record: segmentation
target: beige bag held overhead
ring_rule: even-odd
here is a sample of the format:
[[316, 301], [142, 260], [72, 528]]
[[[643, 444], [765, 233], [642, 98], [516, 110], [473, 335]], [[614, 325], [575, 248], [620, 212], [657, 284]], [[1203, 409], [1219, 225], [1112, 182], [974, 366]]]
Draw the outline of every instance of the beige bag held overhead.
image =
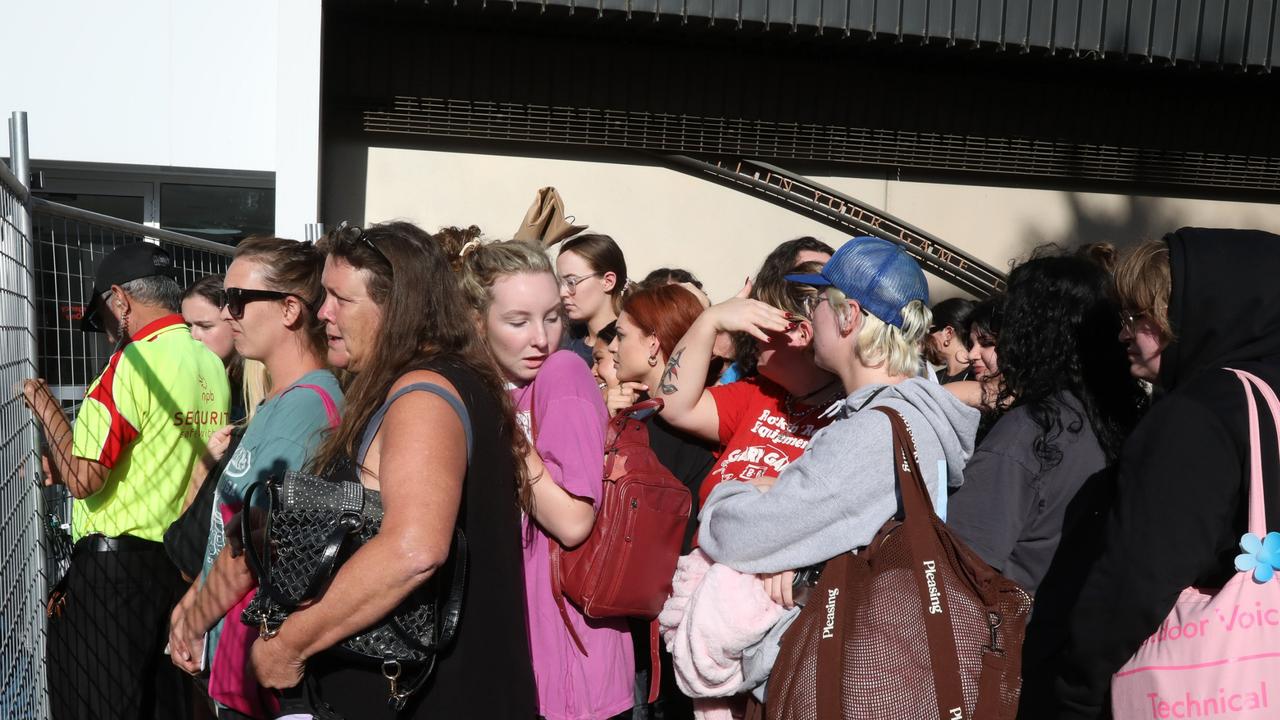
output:
[[909, 430], [900, 415], [887, 407], [875, 407], [891, 419], [898, 484], [904, 517], [887, 521], [868, 547], [857, 553], [843, 553], [827, 562], [818, 584], [784, 638], [769, 681], [766, 713], [769, 720], [1014, 720], [1021, 686], [1021, 648], [1032, 600], [1024, 590], [995, 571], [954, 537], [935, 513], [917, 463]]
[[557, 243], [586, 229], [586, 225], [580, 226], [571, 224], [574, 218], [566, 215], [563, 201], [554, 187], [545, 187], [538, 190], [537, 196], [514, 235], [514, 239], [539, 243], [545, 248], [549, 248]]

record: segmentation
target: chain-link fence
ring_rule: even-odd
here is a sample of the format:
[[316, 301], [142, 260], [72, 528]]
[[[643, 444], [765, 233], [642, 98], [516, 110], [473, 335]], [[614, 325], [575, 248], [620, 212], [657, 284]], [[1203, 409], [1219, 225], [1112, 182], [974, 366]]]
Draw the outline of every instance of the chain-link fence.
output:
[[48, 201], [32, 195], [24, 182], [28, 176], [24, 115], [16, 112], [10, 126], [11, 168], [0, 162], [0, 388], [0, 473], [0, 597], [0, 718], [7, 720], [48, 718], [47, 684], [45, 670], [45, 602], [48, 591], [64, 573], [70, 557], [70, 497], [62, 486], [43, 488], [38, 451], [39, 433], [18, 392], [24, 379], [43, 376], [69, 416], [73, 418], [87, 387], [105, 366], [113, 350], [102, 334], [81, 332], [80, 325], [91, 291], [93, 270], [103, 257], [124, 244], [153, 241], [171, 253], [182, 287], [206, 275], [226, 271], [233, 248], [218, 243], [150, 227]]
[[10, 120], [10, 141], [16, 174], [0, 163], [0, 393], [0, 519], [0, 669], [0, 717], [18, 719], [47, 717], [44, 644], [44, 564], [40, 478], [34, 421], [19, 395], [22, 381], [36, 375], [33, 303], [33, 250], [27, 190], [19, 178], [25, 176], [25, 117]]

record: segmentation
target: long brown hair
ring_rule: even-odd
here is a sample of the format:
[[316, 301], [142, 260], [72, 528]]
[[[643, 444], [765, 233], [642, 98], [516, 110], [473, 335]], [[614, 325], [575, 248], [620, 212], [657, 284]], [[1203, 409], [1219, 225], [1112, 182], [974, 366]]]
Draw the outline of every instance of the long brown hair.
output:
[[525, 508], [532, 494], [523, 460], [529, 443], [515, 421], [512, 405], [503, 380], [493, 364], [474, 324], [473, 315], [444, 251], [425, 231], [407, 222], [389, 222], [364, 228], [342, 226], [322, 238], [319, 248], [324, 254], [368, 271], [367, 292], [382, 311], [382, 322], [366, 366], [354, 376], [345, 393], [345, 407], [341, 425], [325, 440], [312, 466], [325, 469], [344, 457], [355, 457], [360, 436], [396, 380], [409, 371], [433, 360], [451, 360], [464, 366], [476, 374], [501, 411], [500, 428], [510, 440], [517, 500]]

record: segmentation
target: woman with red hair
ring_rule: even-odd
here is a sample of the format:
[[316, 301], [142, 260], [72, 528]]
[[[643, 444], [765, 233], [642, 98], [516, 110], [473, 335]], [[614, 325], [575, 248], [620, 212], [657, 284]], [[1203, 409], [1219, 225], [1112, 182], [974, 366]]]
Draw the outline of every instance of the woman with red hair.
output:
[[[702, 312], [702, 305], [690, 291], [679, 285], [642, 287], [626, 296], [616, 326], [616, 335], [609, 348], [614, 357], [616, 374], [621, 386], [611, 390], [608, 404], [612, 415], [648, 396], [651, 388], [657, 387], [671, 351]], [[710, 446], [674, 428], [654, 413], [647, 422], [651, 446], [658, 460], [691, 490], [695, 500], [691, 521], [696, 518], [699, 484], [709, 471], [714, 460]]]
[[[616, 325], [616, 335], [609, 347], [614, 356], [617, 376], [623, 387], [610, 390], [610, 411], [614, 414], [628, 406], [633, 399], [644, 400], [650, 388], [657, 387], [669, 356], [675, 346], [702, 312], [702, 305], [693, 293], [680, 285], [645, 286], [625, 296]], [[694, 504], [686, 536], [684, 552], [689, 550], [696, 525], [699, 485], [715, 463], [711, 449], [700, 441], [673, 428], [656, 414], [651, 414], [646, 421], [651, 448], [659, 461], [690, 490]], [[665, 718], [689, 717], [693, 714], [690, 700], [679, 692], [672, 673], [670, 656], [664, 650], [661, 654], [663, 676], [658, 704]], [[648, 657], [647, 647], [635, 652], [638, 664]], [[633, 637], [647, 639], [647, 633], [640, 630]], [[641, 681], [641, 687], [647, 687], [647, 681]]]
[[657, 387], [669, 355], [687, 330], [702, 312], [703, 306], [689, 290], [679, 285], [642, 286], [625, 297], [620, 315], [616, 323], [616, 339], [609, 349], [614, 353], [618, 378], [626, 388], [635, 391], [646, 391], [651, 387]]

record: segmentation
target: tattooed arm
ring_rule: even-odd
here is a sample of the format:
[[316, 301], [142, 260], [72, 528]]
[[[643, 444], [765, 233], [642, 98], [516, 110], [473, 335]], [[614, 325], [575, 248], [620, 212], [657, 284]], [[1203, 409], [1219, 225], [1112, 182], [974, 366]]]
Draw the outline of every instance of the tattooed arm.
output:
[[709, 311], [703, 313], [689, 329], [671, 354], [658, 385], [652, 394], [664, 400], [663, 418], [674, 427], [707, 440], [718, 440], [719, 420], [714, 399], [704, 386], [704, 381], [707, 376], [716, 334], [715, 323]]
[[707, 309], [693, 324], [672, 353], [654, 394], [665, 401], [662, 417], [676, 428], [708, 440], [719, 440], [719, 417], [714, 398], [704, 387], [717, 332], [747, 332], [761, 339], [768, 339], [767, 331], [784, 332], [788, 322], [783, 311], [757, 301], [738, 297]]

